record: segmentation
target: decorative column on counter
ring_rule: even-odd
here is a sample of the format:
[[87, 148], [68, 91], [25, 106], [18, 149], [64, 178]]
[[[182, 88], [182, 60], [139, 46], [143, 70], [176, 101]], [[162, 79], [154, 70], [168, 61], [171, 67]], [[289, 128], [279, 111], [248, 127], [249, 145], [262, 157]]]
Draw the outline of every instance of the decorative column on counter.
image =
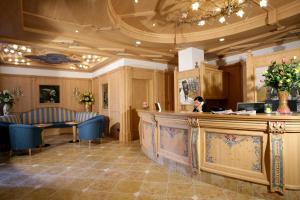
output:
[[199, 163], [200, 159], [199, 157], [200, 155], [200, 139], [199, 141], [200, 135], [200, 127], [199, 120], [196, 118], [188, 118], [187, 122], [188, 124], [191, 128], [191, 140], [190, 144], [191, 144], [192, 169], [194, 173], [199, 173], [200, 171]]
[[286, 123], [284, 122], [275, 122], [269, 121], [268, 124], [268, 129], [270, 145], [270, 188], [271, 192], [278, 192], [282, 194], [283, 194], [285, 186], [284, 173], [284, 157], [283, 152], [284, 154], [283, 147], [283, 135], [286, 131]]

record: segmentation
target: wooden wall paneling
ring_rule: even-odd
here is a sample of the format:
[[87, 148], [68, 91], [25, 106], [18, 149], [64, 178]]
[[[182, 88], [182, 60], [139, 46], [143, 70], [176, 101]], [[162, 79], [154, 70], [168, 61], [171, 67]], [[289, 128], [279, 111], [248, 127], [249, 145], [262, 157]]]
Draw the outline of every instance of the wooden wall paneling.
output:
[[29, 110], [33, 107], [33, 103], [32, 98], [33, 97], [32, 90], [32, 77], [28, 76], [24, 76], [12, 75], [1, 74], [0, 77], [0, 90], [8, 89], [8, 90], [12, 91], [13, 88], [20, 88], [23, 92], [23, 96], [19, 97], [19, 101], [16, 101], [12, 108], [12, 112], [23, 112]]
[[243, 86], [244, 94], [244, 102], [254, 102], [255, 100], [255, 70], [253, 60], [253, 56], [251, 51], [250, 50], [247, 54], [246, 65], [246, 69], [243, 76], [245, 81]]
[[100, 110], [102, 99], [100, 93], [101, 93], [100, 88], [101, 87], [99, 79], [100, 79], [98, 76], [97, 78], [93, 78], [91, 81], [92, 87], [91, 85], [93, 95], [94, 95], [95, 102], [92, 107], [92, 111], [95, 112], [99, 112], [100, 114]]
[[242, 102], [243, 100], [243, 91], [242, 72], [242, 65], [240, 62], [230, 65], [228, 65], [220, 67], [221, 70], [226, 73], [223, 74], [227, 76], [223, 79], [225, 86], [225, 87], [227, 95], [227, 103], [226, 108], [235, 110], [236, 108], [237, 102]]
[[170, 111], [173, 110], [174, 110], [174, 71], [171, 71], [169, 70], [165, 72], [165, 109]]

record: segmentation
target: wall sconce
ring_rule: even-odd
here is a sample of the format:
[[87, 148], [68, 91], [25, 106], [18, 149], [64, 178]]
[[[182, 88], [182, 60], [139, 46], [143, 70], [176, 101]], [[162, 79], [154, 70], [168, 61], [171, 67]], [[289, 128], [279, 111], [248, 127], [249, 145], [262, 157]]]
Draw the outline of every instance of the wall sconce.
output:
[[20, 97], [24, 96], [24, 94], [21, 88], [19, 87], [14, 88], [12, 90], [12, 94], [15, 98], [16, 101], [18, 101]]
[[79, 88], [75, 87], [73, 90], [73, 96], [77, 98], [81, 95], [80, 94]]

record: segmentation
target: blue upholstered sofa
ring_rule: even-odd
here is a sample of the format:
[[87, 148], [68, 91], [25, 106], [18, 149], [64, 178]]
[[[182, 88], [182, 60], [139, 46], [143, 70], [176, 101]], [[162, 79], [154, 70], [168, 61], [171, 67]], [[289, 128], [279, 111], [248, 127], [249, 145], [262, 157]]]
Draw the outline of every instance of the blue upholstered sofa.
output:
[[78, 135], [83, 137], [79, 139], [88, 140], [93, 140], [97, 138], [103, 137], [104, 127], [104, 116], [98, 114], [94, 112], [78, 112], [63, 108], [53, 107], [47, 107], [43, 108], [37, 108], [29, 111], [11, 115], [4, 116], [0, 116], [0, 137], [9, 138], [8, 132], [9, 130], [8, 126], [11, 124], [24, 124], [28, 125], [41, 124], [52, 124], [52, 126], [46, 128], [62, 128], [69, 127], [72, 126], [67, 124], [64, 122], [74, 121], [79, 122], [78, 127]]

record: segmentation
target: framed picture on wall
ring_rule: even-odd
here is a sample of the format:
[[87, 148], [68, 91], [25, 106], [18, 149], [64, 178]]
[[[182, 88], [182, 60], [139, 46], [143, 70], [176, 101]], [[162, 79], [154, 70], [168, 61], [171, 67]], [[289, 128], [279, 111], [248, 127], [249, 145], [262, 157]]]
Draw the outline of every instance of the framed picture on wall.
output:
[[102, 101], [102, 105], [103, 109], [108, 109], [108, 84], [103, 84], [102, 87], [102, 97], [103, 97]]
[[59, 89], [60, 89], [58, 85], [39, 85], [39, 98], [40, 98], [39, 102], [42, 103], [60, 103], [60, 93]]
[[200, 95], [200, 83], [198, 78], [196, 77], [192, 77], [190, 78], [182, 79], [178, 80], [179, 96], [179, 103], [183, 105], [189, 105], [193, 104], [194, 100], [195, 97], [199, 95]]

